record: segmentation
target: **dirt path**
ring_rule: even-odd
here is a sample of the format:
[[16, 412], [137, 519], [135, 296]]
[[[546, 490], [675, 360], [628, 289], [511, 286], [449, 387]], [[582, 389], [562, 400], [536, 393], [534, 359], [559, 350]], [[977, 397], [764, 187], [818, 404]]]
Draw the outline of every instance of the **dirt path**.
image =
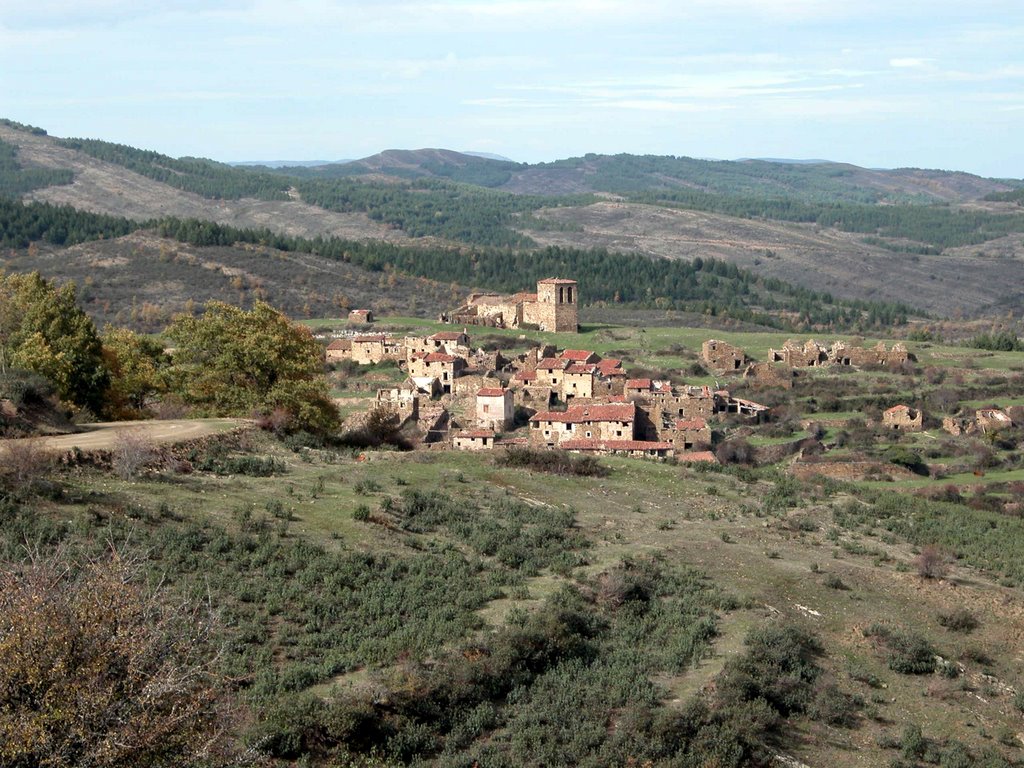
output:
[[181, 442], [225, 431], [245, 423], [244, 419], [198, 419], [131, 421], [100, 423], [86, 426], [83, 432], [59, 436], [23, 439], [38, 444], [47, 450], [56, 452], [70, 450], [76, 447], [84, 451], [111, 449], [120, 435], [130, 432], [154, 443], [168, 444]]

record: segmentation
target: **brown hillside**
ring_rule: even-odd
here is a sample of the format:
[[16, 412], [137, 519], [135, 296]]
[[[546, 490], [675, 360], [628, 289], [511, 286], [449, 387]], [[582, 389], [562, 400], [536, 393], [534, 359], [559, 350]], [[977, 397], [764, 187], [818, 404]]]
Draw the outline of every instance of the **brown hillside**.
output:
[[557, 208], [540, 211], [537, 217], [582, 228], [582, 231], [529, 231], [530, 236], [544, 245], [605, 248], [673, 259], [716, 257], [763, 274], [842, 297], [892, 301], [904, 301], [938, 315], [975, 314], [1020, 303], [1020, 285], [1024, 284], [1024, 235], [1015, 235], [977, 246], [946, 250], [942, 255], [919, 256], [895, 253], [862, 243], [859, 235], [793, 223], [741, 219], [715, 214], [609, 201], [578, 208]]
[[46, 277], [62, 281], [73, 280], [79, 286], [82, 305], [101, 326], [107, 322], [148, 331], [162, 330], [173, 314], [187, 309], [191, 300], [197, 307], [212, 299], [247, 306], [261, 298], [294, 318], [336, 316], [350, 308], [368, 307], [380, 314], [432, 316], [461, 299], [468, 290], [428, 280], [369, 270], [307, 254], [285, 252], [257, 246], [223, 247], [195, 247], [142, 232], [111, 240], [91, 242], [64, 249], [45, 249], [15, 252], [4, 261], [8, 271], [39, 271]]
[[80, 209], [141, 220], [168, 216], [207, 219], [238, 227], [266, 227], [292, 235], [310, 237], [320, 234], [352, 239], [377, 239], [395, 241], [406, 239], [404, 233], [373, 221], [363, 214], [330, 212], [298, 201], [212, 200], [168, 186], [122, 167], [58, 145], [49, 136], [38, 136], [0, 125], [0, 139], [19, 146], [18, 160], [30, 166], [71, 170], [76, 174], [73, 184], [40, 189], [28, 196], [32, 199], [73, 206]]

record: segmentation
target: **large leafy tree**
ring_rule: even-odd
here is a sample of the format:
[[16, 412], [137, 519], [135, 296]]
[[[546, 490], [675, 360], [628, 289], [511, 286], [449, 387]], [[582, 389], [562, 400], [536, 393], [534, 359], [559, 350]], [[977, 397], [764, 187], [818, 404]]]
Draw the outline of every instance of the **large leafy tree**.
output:
[[107, 400], [107, 413], [114, 418], [138, 418], [145, 415], [147, 405], [165, 389], [165, 370], [170, 361], [160, 344], [125, 328], [109, 327], [105, 329], [102, 339], [104, 359], [111, 373], [111, 379]]
[[41, 277], [38, 273], [5, 275], [0, 272], [0, 373], [6, 373], [8, 368], [18, 368], [35, 372], [51, 380], [62, 401], [78, 407], [86, 407], [98, 414], [103, 410], [109, 379], [109, 372], [102, 357], [102, 345], [94, 323], [78, 306], [75, 286], [72, 282], [59, 287]]
[[171, 371], [172, 387], [186, 402], [209, 414], [245, 416], [283, 410], [291, 416], [291, 429], [323, 433], [338, 428], [339, 414], [330, 399], [322, 365], [322, 351], [308, 329], [293, 322], [265, 302], [258, 302], [248, 311], [221, 302], [211, 302], [202, 316], [177, 316], [166, 333], [176, 344]]

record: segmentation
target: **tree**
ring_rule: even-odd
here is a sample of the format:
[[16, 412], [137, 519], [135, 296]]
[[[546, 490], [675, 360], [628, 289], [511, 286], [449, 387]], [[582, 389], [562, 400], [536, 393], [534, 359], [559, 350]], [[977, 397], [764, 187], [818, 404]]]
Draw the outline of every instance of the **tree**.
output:
[[59, 288], [36, 273], [0, 275], [0, 374], [11, 366], [39, 373], [51, 381], [62, 401], [77, 407], [90, 409], [95, 413], [102, 412], [110, 375], [102, 357], [102, 346], [93, 321], [77, 306], [75, 285], [70, 282]]
[[170, 361], [160, 344], [125, 328], [116, 328], [107, 326], [102, 338], [104, 360], [111, 374], [111, 381], [107, 396], [107, 412], [112, 418], [123, 419], [140, 418], [151, 400], [166, 389], [164, 372]]
[[172, 604], [168, 596], [140, 585], [138, 564], [113, 553], [110, 558], [78, 565], [58, 556], [5, 564], [0, 571], [0, 702], [0, 763], [11, 768], [80, 766], [186, 766], [209, 752], [218, 737], [216, 706], [220, 690], [212, 635], [215, 625], [205, 608]]
[[291, 428], [321, 434], [335, 430], [339, 424], [339, 416], [331, 400], [322, 365], [322, 350], [308, 329], [293, 322], [264, 302], [258, 302], [248, 311], [220, 302], [211, 302], [201, 317], [178, 315], [168, 329], [167, 335], [177, 343], [170, 372], [173, 389], [188, 403], [210, 414], [245, 416], [272, 412], [276, 408], [285, 408], [292, 416]]

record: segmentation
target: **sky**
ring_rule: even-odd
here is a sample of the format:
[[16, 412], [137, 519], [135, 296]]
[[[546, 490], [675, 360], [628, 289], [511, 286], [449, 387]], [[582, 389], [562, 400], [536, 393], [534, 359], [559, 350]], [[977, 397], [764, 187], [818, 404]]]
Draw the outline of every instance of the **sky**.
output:
[[1024, 2], [1018, 0], [369, 0], [330, 2], [326, 0], [0, 0], [0, 116], [46, 128], [53, 135], [99, 138], [171, 154], [210, 157], [221, 161], [354, 159], [388, 149], [433, 147], [500, 154], [518, 161], [537, 162], [594, 153], [635, 153], [730, 159], [743, 157], [822, 158], [870, 167], [920, 167], [962, 170], [987, 176], [1024, 178]]

